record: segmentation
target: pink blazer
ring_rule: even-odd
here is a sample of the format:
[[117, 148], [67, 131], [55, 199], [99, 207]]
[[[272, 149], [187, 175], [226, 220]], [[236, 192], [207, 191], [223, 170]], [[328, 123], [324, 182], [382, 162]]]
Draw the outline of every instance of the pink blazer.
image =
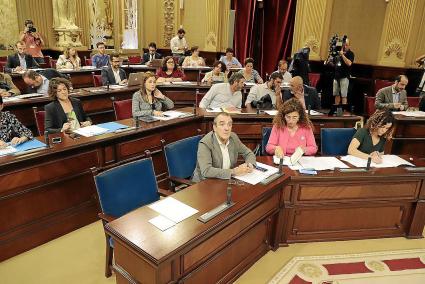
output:
[[305, 150], [305, 155], [314, 155], [317, 153], [318, 147], [317, 147], [312, 129], [303, 127], [299, 127], [295, 134], [291, 137], [287, 128], [287, 127], [282, 128], [278, 128], [275, 126], [273, 126], [269, 140], [266, 146], [266, 152], [271, 155], [274, 155], [276, 146], [280, 146], [286, 155], [292, 155], [297, 147], [302, 146]]

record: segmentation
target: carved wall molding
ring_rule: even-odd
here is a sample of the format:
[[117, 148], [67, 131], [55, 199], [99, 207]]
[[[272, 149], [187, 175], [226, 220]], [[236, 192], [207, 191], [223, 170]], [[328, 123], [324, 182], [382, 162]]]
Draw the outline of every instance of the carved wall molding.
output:
[[174, 35], [175, 14], [175, 1], [173, 0], [165, 0], [163, 1], [164, 13], [164, 46], [170, 46], [170, 41]]
[[403, 50], [405, 49], [399, 39], [395, 39], [386, 46], [385, 51], [384, 53], [386, 57], [390, 57], [393, 52], [397, 58], [401, 60], [404, 58], [404, 54]]
[[309, 37], [308, 36], [304, 42], [304, 46], [309, 47], [311, 52], [313, 52], [317, 54], [319, 53], [319, 48], [320, 44], [318, 39], [315, 36], [311, 35]]

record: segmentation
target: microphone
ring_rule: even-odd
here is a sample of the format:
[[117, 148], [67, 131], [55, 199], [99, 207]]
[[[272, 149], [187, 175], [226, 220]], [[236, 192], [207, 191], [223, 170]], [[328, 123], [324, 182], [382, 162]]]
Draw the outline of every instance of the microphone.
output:
[[355, 114], [354, 113], [355, 108], [354, 105], [352, 105], [350, 111], [351, 109], [351, 114]]
[[283, 158], [284, 157], [280, 158], [279, 163], [279, 168], [278, 166], [279, 171], [278, 171], [280, 175], [282, 173], [283, 169]]
[[46, 148], [50, 148], [49, 132], [47, 131], [45, 131], [44, 134], [44, 138], [46, 146]]
[[366, 169], [368, 172], [370, 169], [371, 161], [371, 157], [368, 157]]
[[197, 105], [195, 102], [193, 105], [193, 112], [195, 116], [197, 113]]
[[310, 115], [311, 111], [311, 106], [309, 103], [308, 108], [308, 115]]
[[261, 102], [257, 101], [256, 109], [256, 113], [259, 114], [260, 114], [260, 103]]
[[135, 117], [135, 123], [136, 129], [139, 129], [140, 127], [140, 122], [139, 117]]
[[226, 202], [227, 205], [231, 205], [232, 201], [232, 190], [230, 182], [230, 179], [229, 182], [227, 185], [227, 195], [226, 193], [227, 197]]

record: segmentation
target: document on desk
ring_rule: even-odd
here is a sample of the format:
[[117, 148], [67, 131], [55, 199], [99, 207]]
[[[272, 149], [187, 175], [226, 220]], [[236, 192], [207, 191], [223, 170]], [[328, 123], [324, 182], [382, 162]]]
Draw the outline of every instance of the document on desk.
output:
[[313, 169], [317, 171], [326, 170], [333, 170], [336, 168], [349, 168], [349, 166], [348, 166], [339, 160], [335, 157], [326, 157], [302, 156], [298, 162], [304, 170], [305, 169]]
[[157, 215], [159, 216], [153, 218], [148, 221], [150, 223], [162, 231], [164, 231], [176, 225], [176, 223], [161, 215]]
[[0, 156], [3, 156], [12, 154], [16, 152], [18, 150], [12, 146], [7, 146], [7, 147], [0, 149]]
[[[372, 162], [370, 166], [372, 167], [381, 168], [387, 168], [396, 167], [401, 165], [405, 165], [414, 166], [413, 164], [403, 159], [396, 155], [383, 155], [382, 158], [383, 162], [381, 164], [377, 164], [373, 162]], [[351, 164], [356, 167], [366, 167], [367, 165], [367, 161], [366, 159], [362, 159], [351, 155], [349, 155], [341, 157], [341, 160], [345, 161]]]
[[157, 212], [163, 216], [176, 223], [178, 223], [190, 217], [195, 214], [199, 211], [175, 199], [171, 197], [168, 197], [147, 206]]
[[264, 112], [269, 115], [273, 116], [277, 115], [278, 111], [279, 110], [265, 110]]
[[393, 114], [398, 114], [409, 117], [425, 117], [425, 112], [421, 111], [395, 111], [397, 112], [393, 112]]
[[123, 129], [129, 128], [129, 126], [115, 122], [106, 122], [108, 123], [103, 123], [96, 125], [99, 127], [107, 129], [108, 132], [114, 132]]
[[167, 111], [163, 112], [163, 115], [165, 116], [153, 116], [157, 119], [160, 120], [164, 120], [164, 121], [178, 118], [183, 117], [187, 117], [193, 114], [184, 112], [176, 111], [169, 110], [171, 111]]
[[206, 112], [211, 113], [217, 113], [222, 112], [221, 108], [219, 107], [215, 107], [217, 108], [208, 108], [207, 107]]
[[82, 136], [86, 137], [90, 137], [103, 134], [109, 131], [108, 130], [108, 129], [94, 125], [90, 125], [92, 126], [89, 126], [77, 129], [72, 132], [74, 132]]
[[175, 82], [170, 82], [174, 85], [197, 85], [197, 82], [187, 81], [173, 81]]
[[256, 168], [254, 168], [252, 172], [241, 176], [235, 176], [235, 179], [237, 179], [253, 185], [254, 185], [260, 182], [273, 174], [278, 172], [278, 169], [272, 166], [257, 162], [256, 164]]
[[[314, 110], [310, 110], [310, 114], [309, 115], [316, 116], [321, 115], [325, 115], [322, 113]], [[304, 111], [308, 114], [308, 110], [306, 110]]]

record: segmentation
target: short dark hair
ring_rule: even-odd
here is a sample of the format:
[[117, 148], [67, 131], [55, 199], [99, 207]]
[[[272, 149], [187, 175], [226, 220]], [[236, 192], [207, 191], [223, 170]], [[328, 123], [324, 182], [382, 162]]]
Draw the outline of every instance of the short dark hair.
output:
[[98, 42], [97, 41], [96, 46], [98, 49], [100, 45], [104, 45], [105, 47], [105, 43], [103, 42]]
[[28, 78], [34, 80], [38, 77], [41, 76], [40, 74], [33, 70], [29, 70], [25, 71], [22, 75], [22, 78]]
[[216, 60], [213, 64], [213, 68], [214, 68], [221, 64], [221, 72], [224, 72], [226, 69], [226, 67], [224, 63], [220, 61]]
[[280, 72], [276, 71], [274, 72], [273, 72], [270, 76], [269, 80], [273, 80], [279, 78], [283, 80], [283, 76]]
[[223, 116], [230, 117], [232, 119], [231, 115], [227, 112], [222, 112], [218, 113], [214, 118], [213, 123], [215, 125], [217, 125], [217, 120], [219, 116]]
[[149, 47], [147, 48], [152, 47], [156, 49], [157, 49], [157, 46], [155, 42], [150, 42], [148, 46]]
[[236, 72], [232, 74], [228, 81], [231, 86], [233, 83], [242, 79], [244, 79], [244, 77], [242, 73]]
[[70, 90], [72, 85], [70, 81], [66, 79], [57, 77], [50, 80], [48, 89], [48, 93], [49, 97], [55, 100], [57, 100], [57, 89], [60, 84], [63, 84], [68, 90], [68, 91]]
[[163, 72], [167, 71], [167, 62], [170, 58], [171, 59], [174, 61], [174, 67], [173, 71], [176, 71], [177, 69], [177, 65], [173, 57], [174, 56], [167, 56], [163, 59], [162, 64], [162, 71], [165, 71]]
[[27, 44], [23, 41], [20, 41], [20, 40], [15, 43], [16, 48], [18, 44], [25, 45]]
[[199, 46], [192, 46], [191, 49], [192, 54], [194, 51], [199, 49]]
[[186, 33], [184, 29], [183, 28], [179, 28], [181, 29], [178, 29], [177, 33], [178, 31], [178, 34], [185, 34]]
[[395, 77], [395, 81], [398, 82], [400, 82], [404, 77], [407, 81], [408, 80], [407, 76], [403, 75], [399, 75]]
[[285, 60], [283, 59], [278, 62], [278, 66], [280, 66], [286, 63], [287, 64], [289, 63]]
[[25, 20], [24, 24], [25, 26], [29, 24], [34, 24], [34, 22], [30, 19], [26, 19], [28, 20]]
[[230, 53], [228, 52], [233, 53], [234, 53], [234, 52], [233, 48], [229, 48], [231, 47], [227, 48], [226, 49], [225, 53]]
[[244, 65], [248, 65], [246, 64], [251, 63], [254, 65], [254, 59], [252, 58], [246, 58], [244, 62]]
[[112, 63], [112, 58], [120, 58], [120, 54], [116, 52], [112, 52], [110, 55], [110, 60]]
[[4, 104], [3, 103], [3, 98], [4, 97], [0, 96], [0, 105]]

